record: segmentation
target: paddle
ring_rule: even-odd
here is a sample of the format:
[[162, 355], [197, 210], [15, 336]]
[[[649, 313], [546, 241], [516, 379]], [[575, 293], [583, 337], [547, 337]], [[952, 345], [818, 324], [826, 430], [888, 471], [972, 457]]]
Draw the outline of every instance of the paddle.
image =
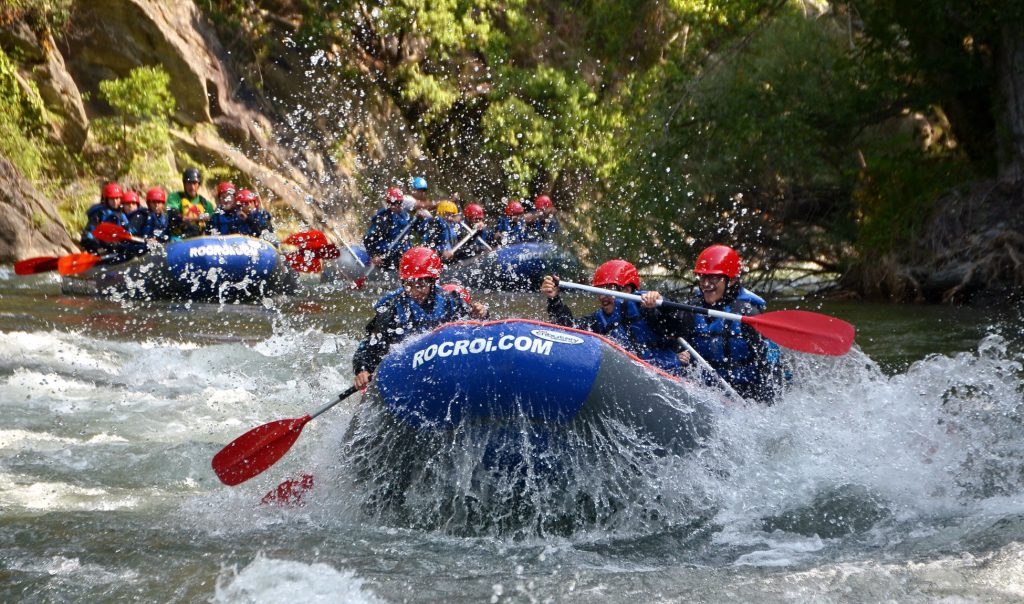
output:
[[[495, 249], [490, 245], [481, 237], [477, 235], [477, 241], [483, 245], [488, 251], [492, 251]], [[471, 234], [475, 234], [477, 232], [472, 229], [464, 222], [459, 222], [460, 226], [465, 229], [471, 232]]]
[[16, 262], [14, 265], [15, 274], [20, 276], [37, 274], [50, 271], [57, 270], [59, 258], [51, 256], [36, 257]]
[[743, 402], [744, 398], [707, 362], [683, 337], [677, 337], [678, 342], [683, 345], [692, 358], [694, 358], [703, 369], [715, 377], [718, 382], [729, 395], [736, 400]]
[[129, 231], [118, 225], [104, 222], [97, 225], [93, 231], [93, 236], [98, 240], [105, 243], [113, 243], [128, 242], [145, 243], [144, 239], [132, 235]]
[[226, 485], [233, 486], [249, 480], [267, 469], [279, 460], [292, 446], [307, 423], [358, 391], [353, 385], [336, 398], [313, 413], [300, 418], [278, 420], [256, 427], [237, 438], [218, 452], [212, 459], [212, 467], [220, 480]]
[[320, 272], [322, 268], [321, 259], [332, 259], [340, 256], [340, 250], [328, 240], [325, 234], [316, 230], [307, 231], [294, 233], [284, 240], [282, 243], [299, 247], [297, 251], [285, 254], [285, 259], [293, 269], [299, 272], [309, 273]]
[[[751, 326], [764, 336], [782, 346], [798, 351], [824, 355], [841, 356], [849, 350], [854, 340], [855, 329], [852, 324], [833, 317], [808, 311], [794, 310], [775, 311], [753, 316], [747, 316], [664, 300], [659, 300], [659, 306], [740, 322]], [[642, 298], [637, 295], [564, 281], [559, 281], [560, 287], [585, 291], [601, 295], [608, 295], [639, 302]]]
[[[418, 217], [413, 217], [403, 229], [387, 247], [381, 256], [387, 258], [398, 244], [404, 239], [406, 235], [418, 221]], [[363, 274], [354, 281], [354, 287], [359, 290], [364, 286], [367, 279], [376, 267], [376, 264], [371, 264]]]
[[453, 254], [461, 248], [466, 243], [476, 234], [476, 229], [471, 229], [469, 233], [452, 248], [451, 253]]
[[290, 235], [282, 243], [295, 246], [304, 250], [315, 250], [328, 245], [332, 245], [323, 232], [316, 230], [308, 230], [310, 231], [297, 232]]
[[62, 257], [58, 259], [58, 272], [63, 276], [75, 275], [85, 271], [99, 264], [113, 260], [118, 256], [115, 254], [99, 256], [89, 253], [78, 253]]

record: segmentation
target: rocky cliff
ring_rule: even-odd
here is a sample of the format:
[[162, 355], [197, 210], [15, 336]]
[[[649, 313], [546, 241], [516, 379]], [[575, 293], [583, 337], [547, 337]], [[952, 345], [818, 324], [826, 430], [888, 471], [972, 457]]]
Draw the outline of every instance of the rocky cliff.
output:
[[0, 261], [8, 262], [29, 257], [66, 254], [77, 250], [75, 243], [67, 233], [52, 203], [47, 199], [28, 181], [20, 175], [12, 163], [0, 156]]
[[[329, 63], [313, 60], [281, 43], [281, 53], [260, 66], [267, 78], [259, 93], [231, 70], [230, 58], [212, 25], [192, 1], [132, 0], [96, 0], [74, 3], [70, 21], [56, 36], [17, 18], [0, 25], [0, 50], [16, 59], [18, 84], [26, 94], [37, 95], [45, 105], [50, 139], [74, 156], [90, 146], [90, 122], [111, 110], [99, 101], [99, 82], [125, 76], [135, 67], [160, 65], [170, 76], [170, 88], [175, 100], [172, 137], [179, 173], [189, 157], [207, 168], [225, 168], [240, 175], [244, 184], [255, 187], [272, 209], [291, 214], [298, 223], [323, 227], [325, 217], [336, 231], [349, 234], [346, 217], [360, 213], [378, 200], [362, 195], [408, 173], [411, 158], [421, 156], [387, 95], [371, 87], [338, 83]], [[0, 263], [32, 256], [65, 252], [71, 248], [71, 237], [60, 233], [61, 222], [52, 195], [49, 200], [7, 161], [1, 163], [5, 212], [0, 213]], [[79, 183], [61, 193], [92, 201], [108, 175], [91, 173], [88, 165], [78, 170]], [[287, 37], [287, 23], [277, 25], [278, 34]], [[164, 182], [156, 183], [173, 190], [178, 182]], [[215, 183], [206, 182], [208, 194]]]

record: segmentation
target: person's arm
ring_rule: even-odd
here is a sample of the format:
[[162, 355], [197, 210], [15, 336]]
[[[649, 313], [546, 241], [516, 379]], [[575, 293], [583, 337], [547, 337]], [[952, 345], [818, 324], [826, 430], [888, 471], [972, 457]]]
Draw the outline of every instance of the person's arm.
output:
[[366, 232], [363, 238], [363, 244], [368, 254], [372, 257], [380, 257], [385, 250], [387, 243], [384, 239], [383, 234], [387, 232], [386, 225], [380, 213], [376, 213], [371, 219]]
[[255, 209], [249, 217], [255, 233], [258, 236], [267, 231], [273, 231], [272, 221], [272, 217], [269, 211], [261, 209]]
[[392, 306], [378, 311], [366, 326], [366, 335], [358, 345], [353, 357], [352, 365], [355, 374], [367, 373], [372, 374], [388, 352], [393, 340], [395, 316]]
[[547, 309], [548, 315], [551, 322], [559, 325], [571, 327], [576, 327], [575, 321], [571, 309], [562, 301], [560, 297], [556, 297], [548, 300]]

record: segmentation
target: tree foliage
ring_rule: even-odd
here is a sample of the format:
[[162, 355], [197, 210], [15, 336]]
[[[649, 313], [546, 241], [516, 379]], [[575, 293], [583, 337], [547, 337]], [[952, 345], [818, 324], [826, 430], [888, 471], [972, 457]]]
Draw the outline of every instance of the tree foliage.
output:
[[52, 147], [47, 139], [47, 133], [49, 117], [38, 91], [32, 83], [26, 80], [19, 79], [15, 65], [0, 48], [0, 107], [4, 107], [0, 114], [0, 154], [10, 159], [28, 179], [36, 182], [49, 170], [54, 157]]
[[112, 109], [115, 115], [92, 120], [92, 132], [100, 148], [97, 156], [106, 173], [114, 177], [129, 177], [138, 181], [161, 182], [173, 181], [174, 174], [168, 159], [171, 150], [170, 131], [170, 118], [174, 111], [175, 101], [169, 89], [169, 75], [160, 67], [144, 67], [133, 68], [124, 78], [102, 81], [99, 85], [100, 96]]

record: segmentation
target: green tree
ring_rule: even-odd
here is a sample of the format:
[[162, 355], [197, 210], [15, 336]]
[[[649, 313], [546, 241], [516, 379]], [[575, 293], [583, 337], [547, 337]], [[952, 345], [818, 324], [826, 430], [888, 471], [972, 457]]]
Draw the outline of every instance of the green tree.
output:
[[36, 88], [27, 81], [19, 79], [15, 65], [0, 48], [0, 107], [4, 107], [0, 114], [0, 154], [10, 159], [28, 179], [38, 181], [47, 170], [51, 155], [50, 146], [46, 136], [48, 115], [43, 102]]
[[92, 130], [101, 148], [99, 155], [107, 172], [112, 177], [128, 176], [139, 181], [173, 181], [174, 176], [171, 161], [170, 119], [175, 107], [175, 100], [169, 91], [169, 75], [161, 67], [140, 67], [134, 69], [124, 78], [103, 81], [99, 83], [100, 97], [113, 108], [114, 116], [95, 119], [92, 124]]
[[864, 22], [866, 51], [879, 58], [887, 59], [889, 69], [907, 85], [906, 105], [918, 110], [933, 105], [940, 106], [949, 118], [955, 138], [971, 160], [979, 169], [1012, 181], [1024, 178], [1024, 25], [1024, 4], [1017, 2], [996, 2], [989, 0], [934, 1], [926, 0], [853, 0], [849, 3]]

